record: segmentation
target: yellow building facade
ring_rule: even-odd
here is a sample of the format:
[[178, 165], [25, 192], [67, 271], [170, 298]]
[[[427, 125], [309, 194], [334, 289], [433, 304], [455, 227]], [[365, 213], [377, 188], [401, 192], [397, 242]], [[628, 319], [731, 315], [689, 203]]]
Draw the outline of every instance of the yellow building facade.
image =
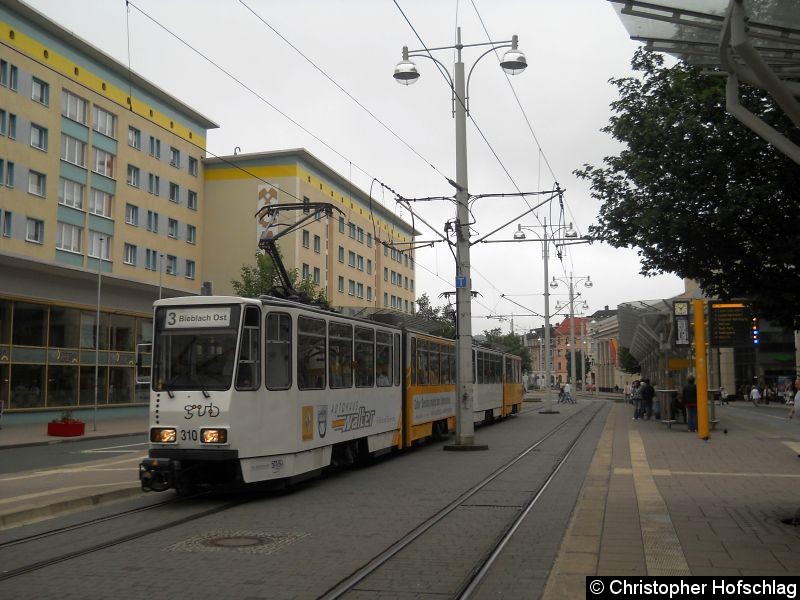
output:
[[[253, 215], [266, 204], [295, 204], [297, 210], [282, 210], [278, 220], [282, 223], [305, 221], [297, 230], [280, 239], [278, 244], [287, 269], [296, 269], [299, 279], [308, 278], [324, 291], [331, 305], [355, 311], [362, 309], [388, 309], [408, 313], [415, 312], [415, 270], [412, 227], [304, 149], [291, 150], [211, 158], [205, 160], [204, 276], [211, 284], [215, 294], [233, 294], [232, 280], [239, 280], [242, 265], [254, 265], [259, 237], [263, 229]], [[317, 211], [320, 202], [332, 205], [331, 217]]]

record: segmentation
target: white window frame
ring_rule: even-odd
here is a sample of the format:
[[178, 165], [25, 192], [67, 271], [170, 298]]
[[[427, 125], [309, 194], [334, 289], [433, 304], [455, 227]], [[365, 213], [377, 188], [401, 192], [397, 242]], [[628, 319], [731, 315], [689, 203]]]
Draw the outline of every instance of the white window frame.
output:
[[179, 184], [170, 181], [169, 186], [169, 200], [174, 203], [179, 203], [180, 197], [180, 188]]
[[126, 242], [124, 245], [124, 252], [123, 263], [129, 265], [136, 266], [136, 262], [137, 246]]
[[59, 181], [59, 204], [79, 210], [83, 210], [85, 186], [82, 183], [73, 181], [62, 177]]
[[197, 210], [198, 206], [198, 196], [197, 192], [188, 189], [187, 202], [187, 207], [192, 210]]
[[57, 224], [56, 248], [63, 251], [77, 253], [81, 253], [81, 246], [82, 228], [71, 224], [59, 221]]
[[197, 236], [197, 230], [196, 226], [187, 223], [186, 230], [186, 239], [187, 243], [192, 244], [196, 244]]
[[167, 236], [176, 240], [178, 236], [178, 230], [179, 224], [177, 219], [172, 218], [168, 218], [168, 225]]
[[173, 255], [166, 255], [166, 261], [165, 274], [173, 276], [177, 275], [177, 257]]
[[89, 203], [89, 213], [108, 218], [112, 218], [113, 210], [113, 195], [96, 188], [90, 188]]
[[138, 227], [139, 221], [139, 207], [133, 204], [127, 203], [126, 205], [125, 220], [126, 224]]
[[196, 263], [192, 260], [186, 259], [185, 266], [185, 278], [194, 280], [196, 276]]
[[180, 168], [181, 164], [181, 155], [180, 150], [174, 147], [170, 146], [170, 165], [176, 168]]
[[198, 159], [190, 156], [188, 159], [188, 171], [190, 175], [197, 177], [199, 172], [199, 163]]
[[150, 173], [148, 176], [148, 193], [156, 196], [160, 196], [160, 176]]
[[35, 123], [31, 123], [30, 130], [30, 146], [32, 147], [46, 152], [48, 149], [48, 129]]
[[61, 137], [61, 154], [60, 158], [65, 161], [83, 168], [86, 168], [86, 143], [62, 132]]
[[128, 133], [128, 145], [134, 149], [141, 150], [141, 131], [133, 126], [129, 126]]
[[104, 109], [97, 105], [93, 105], [93, 129], [99, 133], [111, 138], [116, 139], [116, 129], [117, 119], [116, 115]]
[[[111, 237], [107, 234], [92, 230], [90, 230], [89, 233], [88, 247], [87, 252], [89, 257], [109, 261], [111, 260]], [[103, 239], [103, 244], [99, 243], [101, 238]], [[102, 255], [100, 255], [100, 251], [102, 248]]]
[[92, 170], [96, 173], [111, 178], [115, 177], [114, 176], [116, 156], [93, 145], [93, 161]]
[[159, 227], [159, 216], [157, 212], [148, 210], [147, 219], [147, 230], [154, 233], [158, 233]]
[[46, 197], [46, 186], [47, 178], [46, 174], [31, 170], [29, 171], [28, 186], [28, 193], [41, 197]]
[[65, 89], [62, 89], [61, 104], [61, 114], [67, 118], [76, 122], [86, 125], [87, 111], [88, 102], [83, 98]]
[[32, 77], [31, 90], [31, 99], [45, 106], [49, 106], [49, 83], [46, 82], [36, 77]]
[[26, 241], [39, 244], [42, 244], [44, 240], [44, 221], [39, 219], [28, 217], [26, 224]]
[[134, 165], [128, 164], [127, 169], [127, 184], [133, 187], [138, 188], [140, 187], [140, 169]]

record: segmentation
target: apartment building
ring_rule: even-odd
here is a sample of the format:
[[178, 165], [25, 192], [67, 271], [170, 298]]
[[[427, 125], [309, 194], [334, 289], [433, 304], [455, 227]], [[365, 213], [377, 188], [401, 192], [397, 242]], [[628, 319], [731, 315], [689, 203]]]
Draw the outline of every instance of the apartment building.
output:
[[[355, 312], [361, 309], [391, 309], [410, 314], [415, 312], [415, 261], [411, 243], [415, 234], [412, 227], [306, 150], [290, 150], [236, 155], [205, 159], [204, 164], [205, 181], [204, 276], [212, 285], [215, 294], [233, 294], [232, 280], [238, 279], [242, 265], [253, 265], [259, 236], [263, 228], [253, 216], [266, 204], [295, 204], [298, 209], [281, 211], [280, 223], [302, 223], [296, 231], [277, 241], [287, 269], [297, 269], [298, 277], [311, 280], [324, 291], [332, 306]], [[332, 205], [331, 217], [318, 210], [321, 202]]]
[[[100, 406], [136, 401], [135, 369], [136, 346], [150, 339], [152, 302], [161, 295], [198, 294], [202, 279], [203, 164], [207, 131], [214, 123], [27, 6], [13, 0], [0, 3], [0, 322], [0, 399], [6, 409], [33, 409], [94, 404], [96, 387]], [[95, 364], [100, 366], [95, 387]]]

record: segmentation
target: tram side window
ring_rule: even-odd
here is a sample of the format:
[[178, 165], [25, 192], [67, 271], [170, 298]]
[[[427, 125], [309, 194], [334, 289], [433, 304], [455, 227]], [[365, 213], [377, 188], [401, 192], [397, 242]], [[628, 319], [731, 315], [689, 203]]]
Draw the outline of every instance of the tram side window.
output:
[[435, 343], [430, 343], [429, 357], [430, 379], [430, 383], [435, 385], [441, 383], [440, 362], [440, 345]]
[[329, 388], [352, 388], [353, 380], [352, 368], [353, 358], [353, 326], [334, 322], [329, 322], [328, 328], [329, 384]]
[[393, 377], [392, 372], [393, 365], [392, 354], [393, 349], [392, 344], [392, 333], [378, 331], [376, 334], [376, 367], [377, 377], [376, 382], [379, 387], [384, 387], [391, 386]]
[[355, 327], [355, 350], [356, 372], [356, 387], [371, 387], [374, 383], [375, 343], [374, 330], [362, 327]]
[[236, 389], [243, 390], [253, 390], [260, 388], [260, 312], [258, 308], [253, 306], [247, 306], [245, 311], [236, 382]]
[[401, 381], [400, 354], [400, 334], [394, 334], [394, 356], [393, 354], [394, 362], [394, 385], [396, 386], [400, 385]]
[[483, 384], [487, 382], [487, 376], [486, 357], [485, 353], [478, 351], [477, 354], [477, 384]]
[[326, 325], [324, 320], [300, 316], [298, 320], [297, 365], [298, 389], [324, 389], [325, 385], [326, 361]]
[[287, 314], [269, 313], [266, 320], [266, 358], [265, 362], [266, 372], [266, 387], [271, 390], [279, 390], [288, 389], [291, 385], [292, 330], [291, 317]]
[[492, 355], [492, 373], [493, 383], [497, 384], [502, 382], [502, 357], [499, 355]]
[[417, 346], [417, 337], [411, 337], [410, 341], [411, 343], [409, 355], [410, 355], [411, 375], [411, 383], [415, 385], [418, 381]]
[[418, 383], [424, 385], [428, 384], [429, 379], [428, 376], [428, 342], [424, 340], [418, 340], [417, 345], [417, 363]]

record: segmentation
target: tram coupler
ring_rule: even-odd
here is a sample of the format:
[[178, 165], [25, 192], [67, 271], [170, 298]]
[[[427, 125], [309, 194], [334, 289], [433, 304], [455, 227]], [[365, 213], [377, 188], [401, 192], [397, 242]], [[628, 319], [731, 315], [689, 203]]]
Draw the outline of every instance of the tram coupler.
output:
[[146, 492], [154, 491], [161, 492], [173, 487], [175, 481], [177, 472], [181, 469], [180, 461], [170, 459], [156, 458], [148, 458], [143, 459], [139, 466], [139, 477], [142, 490]]

